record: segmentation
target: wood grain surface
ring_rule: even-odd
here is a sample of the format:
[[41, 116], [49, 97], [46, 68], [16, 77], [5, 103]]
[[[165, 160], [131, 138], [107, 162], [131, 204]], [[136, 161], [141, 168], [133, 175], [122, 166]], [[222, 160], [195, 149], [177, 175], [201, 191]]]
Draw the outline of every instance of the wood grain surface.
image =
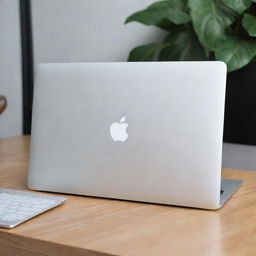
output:
[[[247, 171], [223, 170], [223, 178], [243, 179], [244, 183], [222, 210], [212, 211], [131, 202], [64, 195], [68, 199], [65, 204], [39, 216], [11, 230], [0, 229], [0, 256], [51, 256], [55, 255], [66, 256], [85, 256], [90, 255], [95, 256], [104, 255], [155, 256], [188, 255], [205, 256], [232, 255], [251, 256], [256, 255], [256, 173]], [[29, 141], [29, 137], [22, 136], [0, 140], [0, 187], [26, 190]]]

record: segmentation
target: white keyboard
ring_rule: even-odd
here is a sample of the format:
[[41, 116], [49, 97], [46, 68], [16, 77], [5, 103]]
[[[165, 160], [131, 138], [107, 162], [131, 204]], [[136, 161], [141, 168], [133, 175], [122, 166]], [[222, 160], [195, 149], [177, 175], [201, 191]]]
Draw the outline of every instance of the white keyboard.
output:
[[28, 192], [6, 189], [0, 189], [0, 227], [7, 228], [12, 228], [44, 212], [61, 204], [66, 200], [62, 197], [51, 196]]

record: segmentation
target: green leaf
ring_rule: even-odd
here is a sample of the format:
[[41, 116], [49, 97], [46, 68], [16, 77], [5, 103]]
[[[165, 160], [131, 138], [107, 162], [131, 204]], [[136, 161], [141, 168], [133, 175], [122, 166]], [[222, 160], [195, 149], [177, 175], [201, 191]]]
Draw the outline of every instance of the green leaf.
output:
[[198, 61], [207, 60], [206, 54], [204, 49], [201, 45], [197, 37], [192, 28], [187, 27], [183, 26], [176, 26], [170, 33], [166, 38], [164, 43], [165, 45], [160, 53], [159, 59], [162, 61]]
[[242, 24], [245, 29], [249, 34], [251, 36], [256, 37], [256, 17], [252, 15], [248, 14], [244, 14], [242, 21]]
[[210, 51], [214, 51], [218, 43], [224, 40], [226, 36], [225, 33], [226, 28], [230, 25], [235, 21], [235, 16], [234, 18], [235, 13], [222, 2], [218, 0], [189, 0], [189, 6], [190, 6], [193, 25], [201, 43]]
[[227, 6], [235, 11], [240, 14], [242, 13], [251, 6], [252, 3], [251, 0], [223, 0], [223, 1]]
[[161, 24], [163, 20], [163, 19], [167, 20], [172, 23], [177, 24], [182, 24], [186, 23], [190, 21], [190, 17], [188, 13], [188, 9], [186, 5], [187, 0], [166, 0], [158, 2], [157, 2], [151, 5], [147, 8], [144, 10], [137, 12], [126, 19], [125, 24], [136, 21], [146, 25], [152, 25], [162, 27]]
[[156, 26], [162, 29], [169, 31], [171, 30], [173, 26], [175, 26], [177, 26], [173, 24], [175, 23], [172, 23], [169, 19], [165, 18], [163, 18]]
[[239, 69], [245, 66], [252, 61], [252, 60], [256, 55], [256, 42], [252, 40], [245, 40], [238, 38], [233, 37], [229, 37], [226, 41], [220, 44], [219, 45], [216, 50], [215, 55], [216, 59], [219, 60], [223, 61], [227, 64], [229, 73], [231, 71], [233, 71]]
[[159, 45], [155, 44], [147, 44], [149, 45], [145, 45], [134, 48], [130, 53], [128, 60], [128, 61], [132, 62], [139, 61], [156, 61], [158, 58], [159, 51], [160, 49]]

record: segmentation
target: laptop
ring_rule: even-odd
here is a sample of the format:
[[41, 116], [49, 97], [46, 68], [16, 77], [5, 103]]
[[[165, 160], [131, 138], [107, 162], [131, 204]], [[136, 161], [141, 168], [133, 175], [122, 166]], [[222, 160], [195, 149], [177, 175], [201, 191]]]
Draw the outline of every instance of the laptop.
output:
[[224, 116], [225, 90], [227, 70], [223, 62], [139, 62], [127, 63], [80, 63], [58, 64], [40, 64], [36, 69], [35, 80], [31, 146], [28, 187], [33, 190], [47, 191], [97, 197], [209, 209], [220, 209], [241, 184], [240, 180], [221, 180], [222, 145]]

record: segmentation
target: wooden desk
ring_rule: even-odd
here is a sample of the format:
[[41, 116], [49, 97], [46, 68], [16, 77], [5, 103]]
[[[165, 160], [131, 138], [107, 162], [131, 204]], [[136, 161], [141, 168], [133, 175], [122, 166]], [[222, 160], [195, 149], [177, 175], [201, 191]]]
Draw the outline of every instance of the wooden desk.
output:
[[[189, 255], [204, 256], [232, 255], [251, 256], [256, 255], [256, 173], [245, 171], [224, 170], [223, 177], [244, 180], [244, 184], [223, 209], [216, 211], [201, 210], [119, 201], [76, 196], [66, 196], [68, 200], [65, 204], [25, 223], [12, 230], [0, 229], [0, 256], [47, 256], [51, 255], [66, 256], [99, 255], [160, 256], [164, 255], [169, 256]], [[0, 140], [0, 187], [19, 189], [26, 189], [26, 180], [28, 157], [29, 137], [17, 137], [8, 139]]]

